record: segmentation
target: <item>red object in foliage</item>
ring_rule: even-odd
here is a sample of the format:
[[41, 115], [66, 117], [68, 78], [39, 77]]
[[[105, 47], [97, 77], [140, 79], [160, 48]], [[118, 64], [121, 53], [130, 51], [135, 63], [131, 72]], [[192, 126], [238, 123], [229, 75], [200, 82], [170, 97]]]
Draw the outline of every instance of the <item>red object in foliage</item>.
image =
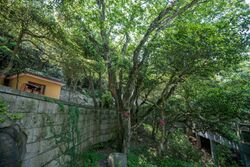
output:
[[128, 112], [124, 112], [123, 115], [124, 117], [128, 118], [130, 115], [130, 113]]
[[161, 120], [159, 122], [160, 126], [164, 126], [166, 123], [167, 122], [163, 119], [159, 119]]

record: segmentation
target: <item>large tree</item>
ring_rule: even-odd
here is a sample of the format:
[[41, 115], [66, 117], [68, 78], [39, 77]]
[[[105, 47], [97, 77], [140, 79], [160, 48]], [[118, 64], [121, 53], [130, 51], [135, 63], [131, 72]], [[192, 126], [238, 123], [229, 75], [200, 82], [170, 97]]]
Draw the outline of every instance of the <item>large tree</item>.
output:
[[[72, 87], [76, 87], [80, 80], [88, 77], [90, 84], [94, 77], [98, 77], [100, 81], [107, 79], [108, 88], [99, 84], [99, 88], [109, 90], [115, 102], [115, 108], [117, 112], [118, 134], [118, 148], [128, 153], [131, 135], [131, 118], [133, 121], [133, 127], [137, 127], [153, 112], [159, 112], [164, 122], [166, 105], [177, 90], [178, 86], [193, 76], [211, 76], [220, 71], [240, 62], [245, 55], [241, 54], [246, 51], [249, 14], [249, 8], [244, 1], [232, 0], [160, 0], [156, 1], [148, 0], [126, 0], [122, 1], [112, 0], [88, 0], [84, 1], [75, 0], [73, 1], [48, 1], [44, 2], [38, 1], [21, 1], [16, 2], [2, 1], [0, 15], [1, 27], [9, 27], [5, 30], [1, 30], [3, 36], [12, 35], [14, 44], [12, 49], [8, 48], [6, 40], [1, 40], [1, 48], [10, 52], [10, 62], [2, 72], [8, 71], [12, 65], [13, 60], [17, 55], [22, 44], [30, 43], [39, 49], [41, 46], [50, 53], [48, 57], [62, 66], [65, 75]], [[94, 87], [92, 82], [92, 93]], [[164, 143], [164, 137], [161, 142]]]
[[[200, 74], [206, 75], [218, 71], [223, 67], [227, 67], [241, 59], [241, 53], [245, 51], [246, 41], [245, 36], [247, 32], [247, 25], [246, 21], [249, 13], [248, 9], [244, 1], [193, 0], [153, 1], [111, 1], [99, 0], [95, 1], [62, 1], [55, 4], [58, 11], [57, 16], [61, 21], [60, 25], [66, 28], [71, 37], [71, 42], [74, 43], [75, 48], [82, 50], [84, 54], [78, 54], [78, 55], [98, 62], [105, 65], [107, 77], [108, 83], [108, 88], [114, 99], [118, 117], [118, 134], [119, 148], [128, 153], [131, 134], [131, 114], [138, 109], [139, 105], [135, 105], [137, 99], [143, 98], [147, 93], [141, 90], [151, 90], [144, 87], [146, 80], [149, 76], [147, 74], [157, 75], [159, 78], [156, 79], [158, 85], [157, 90], [148, 92], [154, 93], [154, 98], [150, 106], [145, 112], [142, 118], [138, 118], [143, 121], [148, 114], [157, 109], [163, 110], [165, 104], [175, 91], [180, 83], [184, 82], [189, 75]], [[156, 89], [156, 84], [152, 86]]]

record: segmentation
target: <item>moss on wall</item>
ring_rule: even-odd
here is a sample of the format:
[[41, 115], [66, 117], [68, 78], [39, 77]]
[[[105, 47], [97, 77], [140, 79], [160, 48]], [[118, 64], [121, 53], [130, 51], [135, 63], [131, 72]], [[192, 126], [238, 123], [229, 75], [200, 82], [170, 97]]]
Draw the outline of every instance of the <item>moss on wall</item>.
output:
[[95, 144], [111, 140], [115, 137], [116, 117], [116, 113], [108, 110], [102, 110], [89, 107], [77, 106], [54, 99], [48, 98], [47, 99], [41, 98], [33, 98], [33, 96], [25, 96], [22, 94], [15, 94], [11, 92], [7, 92], [5, 93], [0, 91], [0, 98], [2, 97], [6, 104], [3, 108], [6, 113], [6, 109], [12, 111], [7, 113], [24, 115], [18, 122], [27, 135], [27, 151], [25, 155], [25, 159], [23, 162], [23, 166], [30, 166], [34, 167], [47, 166], [59, 167], [64, 166], [79, 166], [77, 159], [79, 154], [81, 152]]

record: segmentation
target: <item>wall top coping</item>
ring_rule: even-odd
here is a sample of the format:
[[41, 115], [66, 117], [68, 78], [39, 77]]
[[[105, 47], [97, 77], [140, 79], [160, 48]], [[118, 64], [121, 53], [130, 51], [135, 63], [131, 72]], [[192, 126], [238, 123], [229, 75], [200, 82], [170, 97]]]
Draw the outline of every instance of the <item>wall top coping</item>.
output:
[[102, 108], [96, 108], [92, 106], [88, 105], [84, 105], [71, 102], [64, 101], [62, 100], [56, 99], [49, 97], [41, 95], [29, 93], [27, 92], [23, 92], [19, 90], [10, 88], [11, 87], [5, 87], [7, 86], [0, 85], [0, 93], [13, 95], [23, 97], [39, 100], [53, 103], [57, 103], [59, 104], [61, 103], [65, 105], [71, 106], [75, 106], [85, 108], [95, 109], [100, 110], [100, 109], [105, 110]]

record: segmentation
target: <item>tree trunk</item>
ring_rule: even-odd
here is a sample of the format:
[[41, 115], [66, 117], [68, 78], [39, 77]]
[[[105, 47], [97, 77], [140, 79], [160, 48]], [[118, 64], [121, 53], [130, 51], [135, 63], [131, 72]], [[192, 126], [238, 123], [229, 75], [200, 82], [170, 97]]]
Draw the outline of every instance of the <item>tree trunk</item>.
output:
[[102, 78], [102, 74], [100, 73], [98, 73], [98, 86], [101, 93], [103, 91]]
[[153, 140], [154, 139], [155, 140], [156, 139], [156, 135], [158, 131], [158, 125], [156, 119], [157, 121], [157, 116], [155, 110], [153, 110], [153, 120], [152, 127], [153, 127], [151, 136]]
[[98, 107], [98, 104], [95, 96], [95, 92], [93, 80], [91, 76], [88, 77], [89, 83], [89, 90], [90, 90], [94, 105], [94, 107]]
[[124, 130], [122, 122], [122, 111], [119, 107], [118, 108], [119, 104], [116, 109], [117, 113], [117, 123], [118, 127], [117, 132], [117, 138], [116, 143], [117, 141], [116, 145], [117, 143], [117, 150], [120, 152], [124, 151], [122, 150], [123, 146]]
[[165, 103], [163, 101], [161, 112], [161, 119], [159, 123], [161, 127], [162, 131], [162, 133], [161, 138], [159, 143], [158, 154], [159, 156], [163, 156], [165, 151], [165, 142], [166, 132], [165, 117], [164, 108], [165, 104], [164, 106]]
[[162, 135], [159, 143], [158, 150], [158, 154], [159, 156], [163, 156], [165, 151], [165, 132], [166, 130], [164, 125], [161, 129], [162, 129]]
[[122, 152], [126, 154], [129, 153], [130, 144], [131, 136], [131, 120], [130, 109], [127, 109], [123, 108], [123, 102], [120, 98], [120, 100], [116, 101], [116, 107], [118, 119], [118, 129], [117, 136], [118, 134], [117, 141], [117, 147], [118, 151]]
[[128, 116], [125, 115], [124, 117], [125, 117], [123, 120], [124, 133], [123, 144], [123, 153], [128, 154], [130, 150], [131, 133], [131, 121], [130, 112], [128, 111], [126, 112], [125, 113], [125, 114], [128, 113]]

